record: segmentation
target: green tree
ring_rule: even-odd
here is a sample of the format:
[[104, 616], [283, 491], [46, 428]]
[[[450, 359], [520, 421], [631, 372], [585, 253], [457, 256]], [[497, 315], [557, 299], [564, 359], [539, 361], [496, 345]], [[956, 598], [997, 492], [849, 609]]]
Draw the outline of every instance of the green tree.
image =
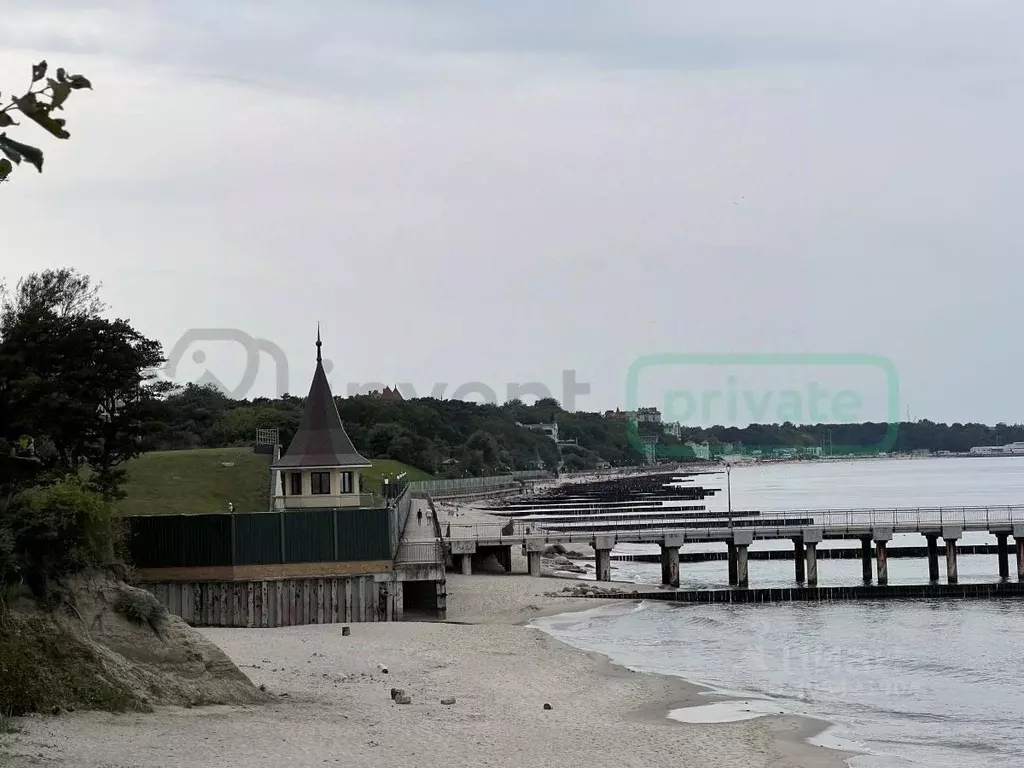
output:
[[[45, 60], [32, 66], [31, 83], [28, 90], [20, 96], [11, 96], [7, 102], [0, 101], [0, 129], [21, 126], [14, 118], [19, 114], [41, 127], [52, 135], [60, 139], [66, 139], [71, 136], [65, 127], [66, 122], [63, 118], [54, 116], [54, 112], [63, 111], [63, 106], [73, 90], [92, 88], [90, 81], [82, 75], [70, 75], [62, 68], [58, 68], [55, 73], [56, 77], [47, 77], [48, 66]], [[15, 166], [27, 161], [41, 173], [44, 159], [42, 150], [35, 146], [17, 141], [2, 131], [0, 138], [0, 182], [6, 181]]]
[[[61, 294], [47, 294], [45, 300], [25, 300], [26, 293], [20, 291], [13, 300], [6, 296], [0, 313], [0, 379], [6, 380], [7, 400], [15, 433], [31, 435], [37, 445], [46, 444], [54, 448], [48, 464], [58, 476], [86, 471], [91, 484], [108, 497], [117, 498], [124, 474], [121, 464], [139, 454], [145, 436], [160, 416], [158, 404], [168, 385], [155, 381], [154, 370], [164, 362], [160, 344], [143, 336], [124, 319], [109, 320], [94, 314], [96, 303], [81, 303]], [[46, 281], [34, 276], [18, 285], [37, 285]], [[67, 281], [65, 285], [81, 286], [83, 281]], [[71, 305], [76, 311], [63, 311]]]

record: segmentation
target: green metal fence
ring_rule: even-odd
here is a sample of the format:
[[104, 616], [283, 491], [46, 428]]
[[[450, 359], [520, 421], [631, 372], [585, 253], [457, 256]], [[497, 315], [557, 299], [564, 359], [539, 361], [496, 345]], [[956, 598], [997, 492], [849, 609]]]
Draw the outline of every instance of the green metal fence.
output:
[[259, 513], [127, 517], [130, 555], [135, 566], [142, 568], [173, 567], [198, 567], [311, 562], [334, 562], [388, 560], [392, 558], [392, 511], [387, 509], [314, 509]]

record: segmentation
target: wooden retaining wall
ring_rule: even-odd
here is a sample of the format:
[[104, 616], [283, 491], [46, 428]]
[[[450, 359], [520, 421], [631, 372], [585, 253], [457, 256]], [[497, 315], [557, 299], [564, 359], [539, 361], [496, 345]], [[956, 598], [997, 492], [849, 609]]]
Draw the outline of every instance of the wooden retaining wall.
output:
[[403, 615], [403, 583], [393, 579], [376, 581], [372, 575], [347, 578], [321, 577], [297, 579], [263, 580], [220, 582], [167, 582], [143, 584], [144, 588], [151, 592], [170, 612], [195, 627], [275, 627], [301, 625], [401, 620]]
[[587, 595], [601, 599], [612, 598], [635, 600], [652, 600], [683, 603], [759, 603], [805, 601], [845, 601], [891, 599], [965, 598], [988, 599], [1011, 597], [1024, 598], [1024, 583], [1016, 582], [981, 584], [932, 584], [928, 585], [850, 586], [686, 590]]

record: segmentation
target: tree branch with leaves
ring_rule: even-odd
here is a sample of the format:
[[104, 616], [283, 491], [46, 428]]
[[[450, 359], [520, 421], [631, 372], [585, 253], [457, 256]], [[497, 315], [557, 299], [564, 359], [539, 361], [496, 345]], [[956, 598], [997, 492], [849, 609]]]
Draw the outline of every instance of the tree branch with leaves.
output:
[[[32, 66], [32, 79], [28, 90], [23, 95], [10, 97], [6, 105], [0, 97], [0, 129], [22, 125], [14, 119], [19, 114], [35, 123], [57, 138], [66, 140], [71, 134], [65, 128], [66, 120], [53, 115], [54, 111], [63, 111], [64, 104], [74, 90], [93, 88], [90, 81], [82, 75], [69, 75], [63, 67], [56, 70], [56, 78], [47, 77], [48, 66], [45, 60]], [[0, 182], [6, 181], [14, 166], [26, 161], [41, 173], [43, 164], [43, 151], [37, 147], [14, 140], [4, 132], [0, 133]]]

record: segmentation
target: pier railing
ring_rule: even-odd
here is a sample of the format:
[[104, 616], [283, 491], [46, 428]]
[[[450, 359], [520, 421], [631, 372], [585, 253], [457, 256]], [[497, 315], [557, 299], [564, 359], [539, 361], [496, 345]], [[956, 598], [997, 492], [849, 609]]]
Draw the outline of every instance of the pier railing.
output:
[[512, 542], [533, 539], [598, 536], [614, 536], [618, 534], [641, 534], [652, 539], [660, 534], [676, 533], [703, 538], [727, 535], [734, 528], [753, 529], [757, 538], [784, 538], [789, 535], [798, 535], [804, 527], [821, 528], [825, 534], [862, 533], [874, 528], [892, 528], [894, 532], [912, 532], [931, 531], [944, 526], [961, 526], [966, 530], [986, 530], [1024, 523], [1024, 505], [999, 506], [892, 508], [834, 510], [830, 509], [803, 509], [763, 511], [767, 515], [813, 521], [792, 525], [765, 524], [745, 513], [736, 512], [737, 519], [730, 520], [724, 515], [717, 519], [688, 522], [685, 526], [668, 524], [656, 528], [651, 525], [661, 522], [657, 517], [640, 516], [614, 519], [615, 529], [597, 528], [598, 524], [608, 525], [608, 520], [594, 521], [595, 528], [578, 527], [578, 519], [560, 531], [558, 521], [548, 520], [541, 524], [533, 521], [513, 520], [511, 526], [507, 523], [479, 524], [450, 524], [447, 537], [452, 540], [486, 539]]

